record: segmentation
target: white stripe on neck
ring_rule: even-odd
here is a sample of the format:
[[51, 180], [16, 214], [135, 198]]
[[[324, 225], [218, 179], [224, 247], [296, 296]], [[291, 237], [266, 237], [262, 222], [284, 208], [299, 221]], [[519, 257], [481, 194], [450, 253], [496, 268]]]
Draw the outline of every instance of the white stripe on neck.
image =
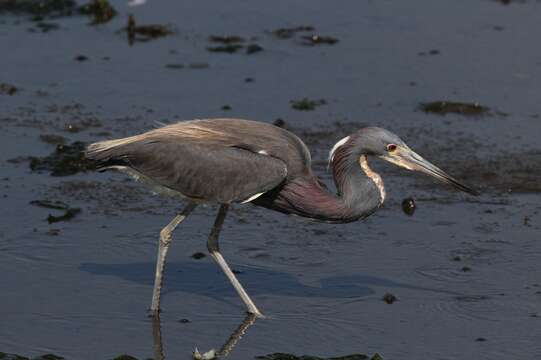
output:
[[333, 161], [334, 155], [334, 154], [339, 147], [343, 145], [349, 140], [350, 136], [347, 136], [337, 142], [332, 148], [329, 154], [329, 163]]
[[369, 167], [366, 155], [361, 155], [359, 160], [361, 168], [370, 179], [374, 182], [378, 189], [380, 193], [380, 206], [384, 201], [386, 196], [386, 192], [385, 190], [383, 181], [380, 175], [374, 171]]

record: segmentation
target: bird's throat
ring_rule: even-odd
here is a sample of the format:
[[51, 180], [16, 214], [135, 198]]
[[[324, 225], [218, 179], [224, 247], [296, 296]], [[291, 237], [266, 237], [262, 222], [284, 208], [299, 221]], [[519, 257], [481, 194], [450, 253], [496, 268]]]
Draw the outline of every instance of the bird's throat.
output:
[[379, 191], [380, 195], [380, 206], [385, 201], [386, 193], [383, 181], [380, 175], [374, 171], [369, 167], [368, 161], [366, 155], [361, 155], [359, 159], [359, 163], [361, 168], [364, 172], [374, 183], [377, 187]]

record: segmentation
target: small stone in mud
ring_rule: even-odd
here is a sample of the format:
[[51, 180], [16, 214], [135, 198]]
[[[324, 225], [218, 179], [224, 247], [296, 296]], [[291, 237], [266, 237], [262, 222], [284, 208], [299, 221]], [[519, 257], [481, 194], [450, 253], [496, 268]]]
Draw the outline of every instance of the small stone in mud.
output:
[[294, 100], [290, 101], [291, 107], [296, 110], [303, 111], [310, 111], [315, 110], [316, 107], [326, 104], [326, 101], [323, 99], [315, 100], [311, 100], [307, 98], [304, 98], [300, 100]]
[[469, 267], [467, 266], [466, 266], [465, 266], [461, 268], [461, 271], [464, 272], [469, 272], [473, 270]]
[[272, 30], [272, 34], [278, 38], [283, 39], [287, 39], [292, 37], [298, 32], [302, 32], [313, 31], [316, 29], [312, 26], [296, 26], [298, 27], [286, 28], [280, 28], [273, 31]]
[[436, 55], [440, 54], [440, 51], [436, 49], [433, 49], [429, 51], [429, 55]]
[[3, 94], [11, 96], [15, 94], [18, 90], [18, 88], [13, 85], [5, 83], [1, 83], [0, 86], [0, 94]]
[[339, 40], [333, 37], [327, 36], [314, 35], [310, 35], [308, 36], [304, 36], [302, 37], [303, 41], [302, 44], [304, 45], [311, 46], [324, 44], [328, 45], [332, 45], [336, 44]]
[[273, 125], [277, 126], [278, 127], [284, 128], [286, 125], [285, 121], [281, 118], [278, 118], [273, 121]]
[[409, 216], [412, 216], [414, 213], [416, 209], [416, 204], [413, 198], [407, 198], [402, 201], [402, 209], [405, 214]]
[[85, 15], [92, 16], [93, 19], [91, 23], [94, 24], [101, 24], [105, 23], [109, 21], [117, 15], [117, 11], [113, 8], [107, 0], [93, 0], [87, 4], [80, 7], [79, 10], [80, 13]]
[[157, 24], [145, 25], [136, 25], [135, 19], [133, 15], [129, 15], [128, 20], [128, 24], [124, 30], [127, 32], [129, 44], [132, 45], [136, 41], [146, 42], [157, 38], [162, 37], [173, 34], [172, 30], [166, 26]]
[[203, 258], [206, 257], [206, 254], [202, 252], [196, 252], [191, 255], [192, 258], [198, 260]]
[[246, 54], [250, 55], [258, 52], [263, 51], [263, 47], [257, 44], [251, 44], [246, 47]]
[[184, 68], [184, 64], [166, 64], [165, 67], [169, 69], [182, 69]]
[[91, 170], [95, 168], [94, 163], [84, 157], [84, 150], [87, 144], [80, 142], [75, 142], [70, 145], [58, 145], [55, 151], [50, 155], [42, 158], [34, 157], [30, 157], [30, 169], [33, 171], [49, 171], [51, 176], [63, 176], [72, 175], [78, 172], [83, 171]]
[[73, 218], [79, 213], [81, 212], [81, 209], [77, 208], [68, 208], [62, 215], [58, 216], [56, 216], [49, 214], [47, 218], [48, 223], [50, 224], [61, 221], [67, 221]]
[[212, 35], [209, 37], [209, 41], [212, 42], [218, 43], [229, 44], [241, 43], [245, 42], [245, 39], [239, 36], [234, 35], [224, 36], [220, 36]]
[[462, 260], [463, 259], [459, 256], [454, 256], [452, 259], [453, 261], [458, 262]]
[[79, 55], [75, 57], [75, 60], [80, 62], [87, 61], [88, 59], [88, 57], [84, 55]]
[[461, 102], [439, 101], [432, 102], [426, 103], [421, 103], [420, 106], [421, 110], [427, 113], [432, 113], [440, 115], [445, 115], [449, 113], [453, 113], [462, 115], [471, 116], [481, 115], [487, 113], [489, 109], [486, 107], [482, 106], [478, 103], [465, 103]]
[[399, 300], [394, 295], [390, 293], [386, 293], [382, 298], [383, 301], [388, 304], [392, 304], [396, 301]]
[[483, 342], [487, 341], [487, 339], [482, 337], [478, 337], [480, 338], [476, 338], [475, 341], [478, 342]]
[[227, 111], [231, 110], [233, 108], [229, 105], [225, 105], [221, 107], [222, 110]]
[[189, 319], [185, 318], [178, 320], [178, 322], [184, 324], [191, 323], [191, 321]]
[[248, 77], [244, 79], [244, 82], [249, 83], [253, 82], [254, 80], [253, 78], [249, 77]]
[[243, 46], [238, 44], [225, 44], [227, 45], [211, 47], [207, 47], [207, 50], [211, 52], [220, 52], [232, 54], [243, 48]]

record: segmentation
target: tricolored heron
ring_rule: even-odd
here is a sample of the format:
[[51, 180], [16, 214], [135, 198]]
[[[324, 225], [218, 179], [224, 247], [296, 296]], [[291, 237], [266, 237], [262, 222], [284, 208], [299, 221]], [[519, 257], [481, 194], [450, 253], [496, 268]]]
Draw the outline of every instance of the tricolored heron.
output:
[[376, 126], [363, 128], [337, 142], [330, 152], [329, 164], [333, 171], [336, 193], [329, 192], [312, 171], [310, 152], [300, 138], [283, 128], [260, 122], [238, 119], [207, 119], [179, 122], [130, 137], [94, 143], [87, 148], [86, 157], [97, 161], [100, 170], [114, 169], [122, 171], [149, 185], [158, 193], [181, 197], [187, 200], [187, 205], [170, 223], [161, 230], [159, 244], [151, 311], [157, 313], [160, 307], [160, 295], [165, 261], [174, 229], [201, 203], [218, 203], [220, 207], [206, 245], [210, 254], [226, 275], [245, 304], [248, 312], [261, 317], [260, 312], [233, 273], [219, 251], [218, 237], [229, 207], [233, 203], [247, 203], [288, 214], [292, 214], [328, 223], [348, 223], [367, 217], [379, 208], [385, 200], [385, 189], [381, 177], [369, 167], [368, 157], [377, 157], [409, 170], [420, 171], [452, 185], [462, 191], [475, 195], [476, 191], [455, 179], [414, 152], [397, 135]]

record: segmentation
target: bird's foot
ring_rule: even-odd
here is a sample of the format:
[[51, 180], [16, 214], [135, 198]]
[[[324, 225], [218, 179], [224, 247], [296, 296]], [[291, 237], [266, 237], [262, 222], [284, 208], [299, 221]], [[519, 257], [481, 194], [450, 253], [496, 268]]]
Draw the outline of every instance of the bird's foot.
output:
[[193, 352], [193, 359], [196, 360], [210, 360], [217, 359], [217, 355], [215, 350], [213, 349], [210, 350], [202, 354], [199, 351], [196, 346]]

